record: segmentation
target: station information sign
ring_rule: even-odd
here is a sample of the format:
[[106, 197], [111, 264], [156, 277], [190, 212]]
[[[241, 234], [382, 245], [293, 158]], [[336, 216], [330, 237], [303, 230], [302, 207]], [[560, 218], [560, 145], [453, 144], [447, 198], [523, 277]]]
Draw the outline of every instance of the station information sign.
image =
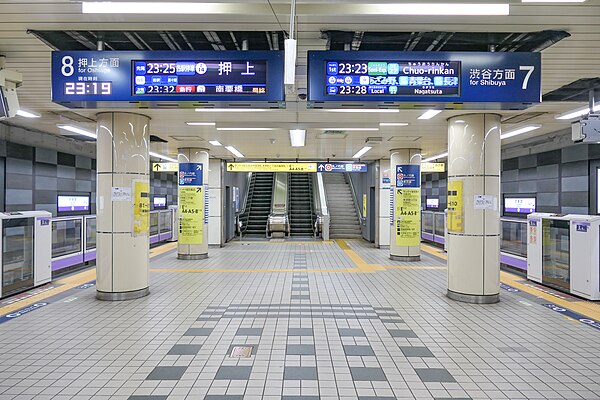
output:
[[539, 53], [500, 52], [496, 53], [461, 52], [436, 52], [308, 51], [308, 101], [313, 102], [357, 101], [400, 102], [417, 103], [421, 102], [488, 103], [539, 103], [541, 99], [541, 57]]
[[65, 51], [52, 53], [52, 101], [69, 106], [96, 107], [95, 102], [106, 103], [147, 101], [151, 102], [170, 101], [267, 101], [272, 102], [284, 100], [283, 70], [283, 52], [279, 51]]

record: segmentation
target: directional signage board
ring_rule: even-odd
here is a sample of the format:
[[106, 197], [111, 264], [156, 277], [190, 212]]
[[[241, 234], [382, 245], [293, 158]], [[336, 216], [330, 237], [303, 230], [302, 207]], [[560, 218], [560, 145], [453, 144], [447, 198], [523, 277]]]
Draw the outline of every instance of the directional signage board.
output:
[[70, 107], [96, 108], [107, 104], [122, 103], [117, 105], [124, 107], [138, 107], [140, 102], [162, 102], [166, 101], [185, 102], [212, 101], [278, 102], [284, 100], [283, 69], [283, 51], [65, 51], [52, 53], [52, 101]]
[[396, 165], [396, 187], [415, 188], [420, 188], [420, 165]]
[[433, 163], [428, 162], [424, 163], [421, 163], [421, 173], [446, 172], [445, 171], [445, 163]]
[[317, 172], [322, 172], [326, 173], [329, 172], [350, 172], [367, 173], [367, 164], [363, 163], [341, 162], [318, 162], [317, 165]]
[[201, 186], [203, 183], [203, 163], [179, 163], [179, 175], [178, 179], [179, 183], [179, 186]]
[[163, 163], [152, 163], [152, 171], [157, 172], [178, 172], [179, 170], [179, 164], [174, 162], [167, 162]]
[[317, 163], [294, 163], [272, 162], [241, 163], [229, 163], [228, 161], [226, 169], [229, 172], [316, 172], [317, 168]]
[[524, 107], [541, 101], [541, 53], [496, 52], [492, 53], [464, 52], [438, 52], [308, 51], [308, 102], [356, 102], [449, 103], [463, 103], [486, 104], [490, 107]]

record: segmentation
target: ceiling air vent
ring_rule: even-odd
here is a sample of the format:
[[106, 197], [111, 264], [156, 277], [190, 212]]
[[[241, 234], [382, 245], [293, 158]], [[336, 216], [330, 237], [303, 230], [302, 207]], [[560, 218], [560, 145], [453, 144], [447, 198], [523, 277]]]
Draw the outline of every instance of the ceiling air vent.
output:
[[382, 137], [367, 137], [365, 143], [370, 144], [378, 144], [382, 143], [383, 139]]
[[321, 135], [325, 136], [334, 135], [345, 135], [345, 131], [339, 130], [326, 130], [322, 132]]

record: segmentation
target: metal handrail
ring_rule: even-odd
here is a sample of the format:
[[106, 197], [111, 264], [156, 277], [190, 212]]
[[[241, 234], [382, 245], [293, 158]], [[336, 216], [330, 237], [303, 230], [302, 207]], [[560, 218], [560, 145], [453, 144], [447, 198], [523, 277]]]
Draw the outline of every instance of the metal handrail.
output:
[[314, 237], [322, 236], [324, 240], [329, 240], [329, 225], [330, 219], [322, 174], [320, 172], [312, 175], [313, 189], [313, 209], [316, 216], [313, 228]]
[[252, 177], [252, 172], [248, 172], [247, 175], [246, 183], [245, 188], [245, 194], [242, 205], [241, 206], [239, 212], [240, 215], [244, 214], [247, 205], [249, 193], [249, 190]]
[[361, 222], [362, 226], [366, 220], [366, 216], [363, 216], [358, 204], [359, 204], [358, 201], [353, 183], [349, 173], [345, 172], [344, 171], [344, 176], [345, 180], [349, 183], [351, 190], [352, 197], [356, 214]]

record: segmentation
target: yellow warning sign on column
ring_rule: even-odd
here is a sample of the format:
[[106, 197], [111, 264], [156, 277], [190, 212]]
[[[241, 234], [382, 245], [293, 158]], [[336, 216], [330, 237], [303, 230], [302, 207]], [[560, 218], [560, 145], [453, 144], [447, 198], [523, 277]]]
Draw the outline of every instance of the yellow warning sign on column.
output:
[[395, 217], [396, 245], [401, 246], [420, 246], [420, 216], [421, 192], [420, 188], [395, 188]]
[[133, 181], [134, 191], [134, 215], [133, 230], [134, 236], [141, 234], [148, 234], [149, 230], [150, 194], [149, 196], [149, 185], [148, 181]]
[[178, 240], [180, 244], [185, 244], [189, 245], [202, 244], [203, 240], [203, 225], [204, 203], [204, 192], [202, 186], [179, 186], [179, 235]]
[[449, 179], [448, 184], [448, 196], [447, 194], [448, 203], [447, 224], [448, 232], [460, 233], [464, 233], [463, 198], [463, 181], [460, 179]]

